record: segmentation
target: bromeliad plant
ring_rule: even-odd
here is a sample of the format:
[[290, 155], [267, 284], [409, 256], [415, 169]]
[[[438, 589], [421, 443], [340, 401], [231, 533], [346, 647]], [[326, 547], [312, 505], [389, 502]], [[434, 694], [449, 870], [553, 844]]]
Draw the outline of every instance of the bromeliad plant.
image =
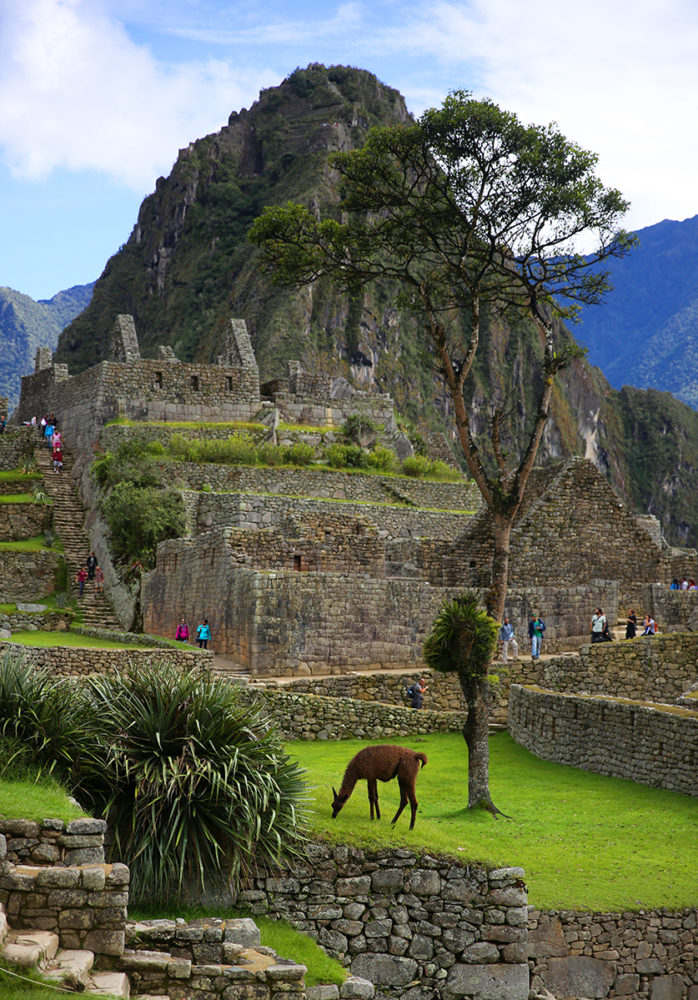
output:
[[257, 709], [240, 705], [234, 686], [197, 671], [186, 673], [168, 664], [152, 662], [149, 666], [110, 676], [94, 676], [88, 680], [89, 693], [102, 722], [106, 768], [93, 793], [115, 833], [114, 854], [131, 866], [134, 901], [173, 898], [193, 882], [202, 886], [216, 875], [233, 882], [256, 864], [274, 864], [298, 851], [303, 839], [303, 821], [299, 811], [303, 793], [301, 770], [283, 751], [279, 740]]

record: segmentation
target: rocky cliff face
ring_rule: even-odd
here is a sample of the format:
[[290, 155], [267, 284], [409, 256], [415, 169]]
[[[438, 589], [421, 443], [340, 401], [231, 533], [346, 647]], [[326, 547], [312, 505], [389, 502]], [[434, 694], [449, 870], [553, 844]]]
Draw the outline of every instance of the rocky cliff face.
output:
[[[158, 344], [170, 344], [182, 360], [212, 361], [220, 351], [225, 328], [232, 316], [246, 319], [263, 381], [283, 374], [286, 360], [300, 358], [306, 366], [342, 372], [356, 384], [392, 393], [400, 412], [424, 429], [443, 430], [452, 438], [451, 402], [429, 366], [426, 342], [415, 322], [396, 307], [396, 288], [387, 283], [370, 287], [356, 300], [339, 295], [324, 280], [293, 294], [273, 287], [257, 268], [257, 250], [245, 239], [249, 226], [265, 205], [293, 200], [314, 206], [324, 215], [338, 210], [335, 179], [327, 166], [327, 153], [360, 146], [371, 126], [408, 121], [404, 98], [365, 71], [315, 65], [294, 73], [278, 87], [263, 92], [251, 109], [232, 114], [227, 126], [182, 150], [169, 178], [158, 180], [155, 192], [144, 201], [129, 242], [108, 262], [89, 307], [61, 334], [57, 354], [74, 372], [106, 357], [115, 314], [133, 313], [144, 355], [153, 355]], [[613, 391], [599, 371], [582, 361], [558, 381], [540, 461], [577, 454], [592, 458], [637, 510], [659, 514], [670, 527], [671, 537], [686, 544], [698, 541], [698, 515], [685, 516], [676, 497], [698, 487], [698, 470], [689, 458], [677, 473], [670, 449], [659, 449], [652, 481], [645, 475], [645, 451], [627, 443], [639, 431], [637, 398]], [[513, 417], [509, 449], [516, 453], [534, 414], [536, 388], [531, 359], [542, 352], [537, 332], [525, 322], [514, 327], [485, 317], [481, 350], [468, 395], [473, 424], [480, 429], [488, 422], [492, 399], [506, 399]], [[698, 429], [682, 417], [679, 403], [670, 418], [685, 437], [684, 456], [698, 452]], [[663, 423], [669, 400], [654, 401], [653, 415]], [[652, 427], [645, 420], [642, 432], [654, 440]], [[560, 340], [570, 336], [560, 328]]]

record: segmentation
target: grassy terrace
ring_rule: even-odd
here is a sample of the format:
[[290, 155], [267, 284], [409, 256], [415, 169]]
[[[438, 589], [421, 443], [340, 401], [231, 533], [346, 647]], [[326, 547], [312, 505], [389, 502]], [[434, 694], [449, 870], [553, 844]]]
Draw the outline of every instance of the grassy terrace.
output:
[[51, 779], [44, 779], [40, 781], [22, 780], [10, 780], [0, 777], [0, 816], [7, 819], [23, 819], [37, 821], [46, 818], [58, 818], [68, 823], [87, 814], [73, 803], [65, 789], [59, 784]]
[[426, 753], [430, 761], [416, 782], [419, 810], [414, 831], [409, 831], [409, 806], [393, 829], [389, 824], [400, 800], [397, 782], [379, 785], [382, 820], [371, 824], [365, 782], [360, 782], [336, 821], [331, 821], [331, 786], [339, 787], [345, 766], [365, 741], [301, 742], [290, 744], [289, 751], [307, 771], [310, 786], [309, 817], [314, 834], [334, 841], [369, 846], [402, 846], [448, 854], [461, 861], [478, 861], [490, 866], [521, 866], [525, 869], [530, 902], [541, 908], [611, 911], [698, 906], [698, 799], [541, 761], [516, 745], [506, 732], [491, 737], [491, 789], [495, 803], [512, 818], [506, 819], [467, 811], [467, 754], [460, 734], [431, 735], [402, 741], [407, 745]]
[[71, 632], [39, 631], [17, 631], [12, 633], [12, 642], [31, 647], [61, 647], [130, 650], [147, 648], [162, 655], [167, 650], [157, 650], [146, 645], [138, 646], [133, 643], [122, 642], [78, 634]]
[[57, 540], [51, 545], [46, 545], [46, 540], [44, 535], [40, 535], [29, 539], [21, 540], [6, 541], [0, 542], [0, 552], [5, 551], [30, 552], [49, 551], [61, 553], [63, 550], [61, 543]]

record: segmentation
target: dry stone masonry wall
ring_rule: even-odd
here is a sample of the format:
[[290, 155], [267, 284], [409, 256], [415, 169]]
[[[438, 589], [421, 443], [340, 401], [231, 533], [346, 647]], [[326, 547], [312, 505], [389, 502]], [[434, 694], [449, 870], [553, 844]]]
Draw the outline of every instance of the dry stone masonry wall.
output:
[[527, 937], [527, 898], [522, 869], [512, 868], [488, 871], [476, 866], [460, 865], [450, 859], [417, 854], [408, 850], [366, 852], [355, 848], [309, 845], [307, 859], [294, 864], [292, 871], [252, 879], [239, 898], [255, 912], [286, 919], [317, 939], [325, 949], [350, 966], [352, 972], [394, 996], [408, 995], [423, 998], [493, 997], [497, 1000], [528, 1000]]
[[677, 706], [648, 705], [628, 700], [596, 697], [588, 698], [513, 685], [510, 691], [508, 729], [515, 741], [543, 759], [690, 795], [698, 797], [698, 712]]
[[155, 657], [171, 663], [183, 670], [198, 669], [210, 669], [213, 662], [212, 650], [201, 650], [189, 648], [147, 649], [134, 647], [129, 649], [103, 649], [91, 647], [34, 647], [3, 641], [0, 645], [0, 655], [8, 651], [24, 653], [36, 667], [45, 669], [55, 676], [75, 677], [125, 670], [129, 667], [151, 662]]

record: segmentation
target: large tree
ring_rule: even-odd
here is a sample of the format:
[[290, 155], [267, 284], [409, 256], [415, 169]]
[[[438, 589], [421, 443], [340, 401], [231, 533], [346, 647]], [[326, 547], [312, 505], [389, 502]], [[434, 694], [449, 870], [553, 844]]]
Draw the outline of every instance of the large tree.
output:
[[[262, 263], [280, 283], [301, 287], [325, 275], [356, 296], [368, 282], [390, 279], [400, 284], [399, 305], [417, 316], [427, 333], [434, 367], [444, 381], [452, 400], [458, 437], [467, 464], [491, 516], [494, 543], [487, 611], [499, 621], [502, 617], [507, 589], [510, 537], [549, 414], [554, 376], [584, 352], [567, 336], [559, 335], [557, 319], [574, 318], [579, 304], [597, 303], [609, 287], [607, 272], [600, 266], [606, 258], [626, 255], [635, 240], [619, 227], [628, 205], [617, 190], [604, 187], [595, 172], [597, 157], [564, 137], [555, 126], [527, 126], [489, 100], [474, 100], [468, 92], [456, 91], [438, 109], [427, 110], [415, 124], [372, 129], [363, 148], [329, 158], [340, 185], [337, 218], [319, 219], [311, 209], [295, 204], [267, 208], [251, 229], [250, 238], [262, 248]], [[520, 447], [506, 425], [511, 403], [506, 392], [494, 396], [488, 438], [478, 438], [470, 421], [464, 391], [480, 345], [482, 310], [534, 321], [541, 341], [540, 359], [532, 358], [528, 378], [537, 386], [537, 401]]]

